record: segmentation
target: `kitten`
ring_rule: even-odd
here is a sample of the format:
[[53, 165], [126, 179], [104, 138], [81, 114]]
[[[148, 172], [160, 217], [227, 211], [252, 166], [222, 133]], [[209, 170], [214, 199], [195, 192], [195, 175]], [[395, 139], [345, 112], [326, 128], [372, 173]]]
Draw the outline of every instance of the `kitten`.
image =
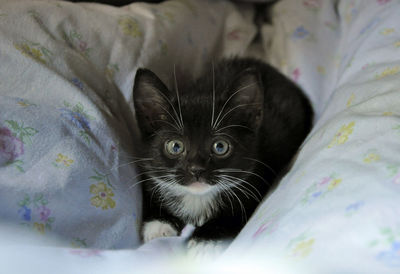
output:
[[195, 240], [217, 240], [235, 237], [247, 221], [276, 178], [288, 165], [311, 128], [313, 113], [309, 102], [298, 87], [272, 67], [260, 61], [246, 58], [223, 59], [198, 79], [184, 85], [179, 81], [179, 88], [175, 76], [175, 88], [169, 89], [151, 70], [139, 69], [136, 74], [133, 93], [136, 116], [143, 140], [141, 155], [144, 159], [138, 166], [144, 177], [142, 181], [144, 192], [144, 223], [142, 235], [145, 242], [157, 237], [176, 236], [187, 223], [196, 227], [192, 236]]

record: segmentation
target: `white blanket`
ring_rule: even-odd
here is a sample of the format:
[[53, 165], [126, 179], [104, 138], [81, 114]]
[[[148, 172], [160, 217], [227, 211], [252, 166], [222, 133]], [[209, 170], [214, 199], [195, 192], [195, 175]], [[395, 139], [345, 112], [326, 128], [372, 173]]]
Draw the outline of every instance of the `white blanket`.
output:
[[[55, 267], [67, 273], [150, 271], [160, 269], [165, 273], [188, 269], [202, 271], [231, 269], [241, 274], [249, 270], [302, 273], [342, 272], [398, 273], [400, 269], [400, 106], [400, 22], [398, 18], [400, 3], [394, 0], [359, 1], [283, 0], [273, 10], [273, 26], [262, 27], [262, 47], [250, 44], [256, 32], [248, 6], [237, 7], [226, 1], [175, 0], [156, 5], [134, 4], [121, 8], [92, 4], [76, 4], [54, 1], [0, 1], [0, 217], [2, 221], [18, 225], [39, 235], [56, 234], [73, 247], [88, 247], [93, 249], [46, 248], [26, 247], [30, 241], [21, 241], [18, 246], [5, 240], [20, 237], [8, 231], [4, 232], [0, 252], [9, 273], [23, 272], [37, 268], [42, 273], [52, 273]], [[143, 66], [148, 67], [166, 79], [174, 65], [191, 68], [195, 76], [207, 61], [232, 54], [243, 55], [254, 54], [269, 61], [300, 85], [310, 98], [316, 111], [315, 127], [303, 146], [293, 167], [277, 188], [263, 203], [238, 237], [218, 261], [211, 265], [188, 266], [169, 256], [183, 239], [163, 239], [144, 246], [137, 250], [113, 251], [109, 249], [132, 249], [139, 245], [137, 228], [140, 221], [140, 196], [135, 184], [134, 159], [130, 158], [135, 132], [131, 100], [132, 83], [136, 69]], [[108, 249], [103, 252], [92, 248]]]

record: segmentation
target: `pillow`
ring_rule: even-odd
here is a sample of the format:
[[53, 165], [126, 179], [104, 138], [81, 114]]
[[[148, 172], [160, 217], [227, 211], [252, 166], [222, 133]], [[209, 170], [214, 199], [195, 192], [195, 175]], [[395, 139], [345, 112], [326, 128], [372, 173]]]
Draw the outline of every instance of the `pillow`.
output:
[[245, 49], [255, 32], [254, 27], [239, 14], [230, 2], [175, 0], [156, 5], [138, 3], [119, 8], [104, 5], [83, 3], [79, 4], [56, 1], [7, 1], [2, 3], [0, 12], [0, 221], [20, 225], [43, 235], [53, 233], [60, 236], [74, 247], [113, 248], [133, 248], [140, 244], [138, 231], [141, 218], [141, 196], [134, 163], [143, 160], [132, 157], [137, 132], [131, 100], [134, 75], [138, 67], [150, 68], [166, 80], [174, 67], [190, 67], [194, 73], [198, 73], [205, 63], [227, 51], [237, 53]]
[[257, 266], [272, 266], [279, 262], [288, 272], [307, 273], [398, 273], [400, 265], [400, 179], [399, 136], [400, 122], [400, 60], [399, 55], [400, 45], [398, 33], [400, 26], [398, 18], [400, 7], [399, 1], [338, 1], [336, 6], [332, 1], [304, 1], [286, 0], [278, 3], [273, 16], [273, 36], [270, 56], [274, 63], [301, 85], [313, 101], [316, 111], [316, 122], [312, 132], [304, 144], [291, 170], [282, 180], [275, 191], [265, 200], [225, 255], [231, 259], [249, 262]]

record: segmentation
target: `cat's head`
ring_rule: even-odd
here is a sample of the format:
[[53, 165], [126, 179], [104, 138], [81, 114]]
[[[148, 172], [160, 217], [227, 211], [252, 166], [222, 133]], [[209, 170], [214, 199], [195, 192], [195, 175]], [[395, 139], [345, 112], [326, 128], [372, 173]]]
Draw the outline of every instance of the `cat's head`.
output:
[[190, 194], [197, 195], [208, 193], [222, 192], [234, 188], [241, 188], [253, 192], [247, 181], [250, 176], [259, 176], [254, 173], [254, 169], [257, 164], [258, 153], [257, 148], [258, 134], [263, 118], [263, 92], [258, 74], [255, 70], [249, 69], [243, 71], [234, 78], [224, 79], [216, 75], [204, 77], [188, 85], [179, 86], [175, 79], [175, 88], [169, 89], [152, 71], [145, 69], [139, 69], [136, 74], [133, 95], [137, 121], [144, 140], [143, 154], [144, 160], [140, 164], [146, 174], [154, 179], [150, 181], [159, 188], [180, 195]]

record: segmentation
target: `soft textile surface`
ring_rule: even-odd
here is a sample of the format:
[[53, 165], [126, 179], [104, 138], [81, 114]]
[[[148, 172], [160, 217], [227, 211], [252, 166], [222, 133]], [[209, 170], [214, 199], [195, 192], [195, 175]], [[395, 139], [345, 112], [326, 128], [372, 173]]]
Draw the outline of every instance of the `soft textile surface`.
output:
[[131, 157], [135, 128], [132, 110], [131, 96], [134, 75], [137, 67], [149, 67], [162, 76], [169, 75], [175, 67], [189, 67], [193, 73], [197, 73], [204, 63], [226, 47], [225, 40], [233, 40], [230, 49], [236, 53], [248, 45], [242, 41], [236, 45], [231, 33], [239, 23], [248, 34], [234, 33], [244, 38], [254, 35], [254, 26], [243, 23], [242, 17], [230, 2], [212, 1], [193, 2], [180, 0], [157, 5], [135, 4], [121, 8], [92, 4], [77, 4], [55, 1], [0, 1], [0, 217], [1, 221], [20, 225], [45, 235], [51, 232], [60, 236], [74, 247], [109, 248], [133, 248], [139, 245], [138, 230], [141, 212], [141, 198], [133, 163], [138, 160]]
[[[248, 224], [222, 257], [213, 265], [214, 269], [240, 273], [251, 272], [300, 273], [398, 273], [400, 269], [400, 159], [399, 155], [400, 139], [400, 41], [399, 0], [354, 1], [282, 0], [274, 10], [274, 27], [263, 27], [263, 53], [258, 46], [248, 50], [253, 55], [263, 56], [303, 87], [311, 99], [316, 111], [315, 127], [301, 150], [293, 167], [274, 192], [266, 199]], [[14, 144], [14, 152], [22, 162], [2, 167], [0, 177], [15, 171], [13, 176], [1, 177], [1, 216], [15, 222], [22, 222], [29, 211], [20, 211], [19, 200], [12, 197], [24, 191], [32, 198], [38, 179], [32, 176], [27, 177], [31, 183], [16, 181], [20, 166], [25, 171], [42, 170], [43, 186], [48, 190], [57, 187], [60, 201], [64, 199], [65, 214], [78, 211], [91, 217], [89, 223], [115, 224], [115, 215], [103, 217], [112, 209], [102, 210], [91, 203], [90, 185], [99, 184], [91, 179], [70, 183], [77, 188], [85, 186], [86, 190], [70, 194], [66, 184], [56, 185], [45, 179], [48, 173], [41, 161], [30, 162], [28, 155], [46, 159], [49, 139], [58, 132], [57, 142], [61, 136], [74, 136], [72, 144], [58, 147], [82, 151], [74, 159], [79, 159], [88, 146], [76, 123], [64, 121], [68, 108], [62, 101], [57, 106], [48, 94], [58, 91], [57, 96], [67, 96], [57, 88], [61, 80], [68, 82], [57, 69], [57, 77], [40, 76], [55, 70], [39, 60], [32, 62], [34, 44], [28, 44], [31, 53], [22, 55], [24, 40], [14, 39], [24, 33], [40, 44], [37, 48], [53, 43], [64, 43], [62, 38], [38, 39], [39, 33], [32, 33], [33, 21], [19, 17], [1, 29], [0, 51], [1, 69], [1, 107], [0, 112], [4, 139]], [[163, 239], [146, 245], [135, 251], [109, 251], [46, 249], [42, 256], [32, 256], [36, 250], [20, 253], [17, 259], [11, 255], [9, 244], [1, 246], [7, 257], [36, 263], [52, 261], [60, 257], [68, 261], [68, 267], [80, 266], [83, 274], [89, 269], [120, 272], [159, 267], [166, 273], [175, 273], [179, 260], [164, 255], [173, 252], [173, 239]], [[189, 13], [185, 19], [185, 29], [196, 26], [196, 44], [206, 43], [220, 54], [243, 53], [255, 31], [231, 10], [231, 5], [223, 2], [176, 1], [174, 6], [182, 5], [178, 16], [185, 16], [184, 10]], [[148, 64], [155, 68], [160, 64], [168, 66], [181, 54], [187, 54], [196, 71], [202, 64], [200, 56], [202, 49], [183, 51], [189, 45], [180, 41], [171, 48], [172, 38], [166, 44], [169, 50], [166, 59], [160, 60], [153, 44], [132, 43], [130, 50], [143, 58], [120, 59], [122, 63], [132, 62], [113, 77], [117, 87], [113, 89], [122, 107], [129, 97], [134, 70], [139, 65]], [[109, 127], [120, 125], [121, 131], [115, 136], [122, 145], [125, 114], [119, 119], [100, 111], [91, 96], [95, 90], [98, 95], [101, 78], [97, 77], [91, 87], [92, 92], [79, 92], [79, 88], [66, 100], [72, 109], [77, 103], [74, 98], [81, 96], [87, 101], [90, 116], [105, 117], [115, 121], [101, 124], [104, 118], [89, 120], [90, 128], [94, 125], [109, 133], [88, 135], [102, 155], [106, 155], [104, 141], [108, 134], [113, 136]], [[41, 105], [30, 86], [39, 86], [44, 98], [52, 103], [44, 103], [46, 108], [41, 117], [60, 119], [57, 131], [51, 125], [33, 118], [35, 114], [32, 109]], [[113, 35], [122, 35], [123, 31], [117, 21], [110, 42], [104, 49], [107, 53], [89, 63], [104, 62], [104, 56], [116, 56], [111, 53], [135, 38], [119, 41]], [[29, 130], [26, 145], [7, 120], [24, 113], [23, 128], [31, 127], [39, 132]], [[54, 52], [54, 65], [64, 64], [70, 74], [74, 67], [90, 79], [94, 72], [101, 73], [105, 69], [88, 69], [82, 65], [69, 66], [70, 58], [60, 60]], [[195, 2], [202, 11], [197, 13], [202, 19], [214, 14], [214, 27], [191, 23], [195, 19], [190, 8]], [[112, 199], [116, 200], [125, 188], [120, 171], [121, 179], [113, 179]], [[58, 233], [68, 235], [83, 222], [67, 219], [60, 226], [71, 226]], [[40, 24], [44, 36], [52, 33], [45, 23], [51, 22], [56, 34], [65, 25], [43, 20]], [[13, 97], [29, 96], [37, 106], [25, 106], [26, 102], [12, 104]], [[115, 231], [115, 226], [104, 227], [98, 241], [121, 231]], [[103, 213], [86, 212], [77, 204], [75, 211], [73, 202], [86, 197], [86, 208]], [[112, 14], [124, 12], [131, 14], [138, 10], [133, 4], [126, 10], [106, 9]], [[52, 180], [64, 180], [82, 171], [77, 166], [75, 171], [65, 177], [51, 177]], [[87, 21], [88, 15], [82, 19], [77, 14], [78, 10], [64, 18]], [[159, 17], [147, 26], [154, 31], [163, 20]], [[173, 36], [174, 28], [163, 29], [157, 35]], [[74, 50], [65, 48], [56, 52], [74, 52], [75, 56], [80, 56], [76, 44]], [[92, 36], [97, 42], [106, 41], [102, 32]], [[222, 31], [224, 23], [231, 27], [232, 22], [239, 22], [236, 27]], [[160, 258], [157, 264], [139, 264], [155, 258]], [[140, 9], [146, 16], [134, 18], [148, 21], [152, 16]], [[28, 152], [36, 144], [41, 145], [35, 154]], [[143, 37], [153, 36], [153, 32], [143, 30]], [[11, 18], [2, 4], [0, 13]], [[22, 76], [30, 81], [19, 87]], [[203, 57], [212, 58], [211, 50], [204, 53]], [[188, 270], [187, 265], [180, 263], [178, 268]], [[102, 246], [93, 240], [90, 246]], [[189, 265], [193, 273], [198, 265]], [[202, 31], [213, 38], [205, 39]], [[51, 209], [51, 198], [45, 207]], [[111, 168], [109, 162], [98, 161]], [[113, 111], [117, 113], [123, 108], [116, 107]], [[100, 229], [93, 225], [94, 234]], [[30, 227], [38, 227], [31, 220]], [[14, 4], [12, 10], [17, 10], [18, 4]], [[186, 37], [179, 32], [176, 37]], [[110, 159], [103, 156], [94, 159]], [[108, 172], [98, 168], [101, 174]], [[125, 157], [124, 148], [119, 150]], [[39, 212], [38, 219], [45, 215]], [[235, 15], [224, 17], [230, 12]], [[55, 157], [60, 153], [56, 148]], [[59, 116], [50, 115], [52, 111]]]
[[269, 259], [279, 258], [291, 263], [294, 269], [300, 268], [306, 273], [314, 272], [319, 273], [333, 272], [340, 273], [400, 273], [400, 118], [400, 23], [398, 16], [400, 9], [400, 1], [338, 1], [337, 15], [332, 1], [282, 1], [275, 9], [271, 56], [274, 63], [301, 85], [310, 95], [317, 113], [315, 128], [306, 141], [291, 171], [263, 204], [227, 252], [232, 255], [238, 254], [240, 250], [246, 250], [240, 258], [256, 256]]

